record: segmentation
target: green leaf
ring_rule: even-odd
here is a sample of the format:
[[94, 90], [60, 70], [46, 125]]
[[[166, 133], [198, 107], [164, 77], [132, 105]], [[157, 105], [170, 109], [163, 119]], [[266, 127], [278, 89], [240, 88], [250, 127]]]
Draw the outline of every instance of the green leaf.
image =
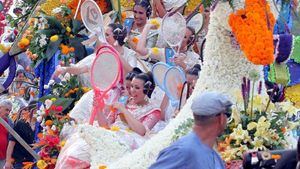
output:
[[78, 33], [81, 29], [81, 27], [82, 23], [80, 21], [73, 19], [72, 20], [72, 30], [73, 34], [78, 34]]
[[83, 46], [81, 42], [84, 41], [80, 38], [73, 38], [75, 39], [70, 39], [70, 46], [71, 46], [75, 48], [75, 57], [76, 61], [78, 61], [84, 58], [85, 56], [86, 58], [87, 53], [85, 48], [84, 45]]
[[44, 16], [45, 18], [45, 20], [46, 18], [50, 27], [51, 28], [55, 28], [61, 31], [65, 29], [64, 28], [60, 22], [53, 16]]
[[63, 108], [62, 112], [63, 111], [66, 109], [73, 103], [74, 99], [70, 98], [60, 98], [54, 95], [46, 95], [48, 96], [44, 96], [39, 99], [39, 102], [44, 102], [48, 99], [56, 98], [54, 99], [56, 99], [53, 103], [52, 105], [58, 106], [62, 106]]
[[40, 34], [44, 34], [48, 37], [52, 36], [53, 35], [58, 33], [58, 31], [54, 29], [44, 29], [42, 30], [38, 30], [37, 33]]
[[57, 41], [53, 42], [50, 41], [50, 42], [47, 48], [46, 52], [45, 56], [46, 54], [47, 61], [49, 61], [51, 59], [58, 49], [60, 44], [62, 40], [60, 37]]

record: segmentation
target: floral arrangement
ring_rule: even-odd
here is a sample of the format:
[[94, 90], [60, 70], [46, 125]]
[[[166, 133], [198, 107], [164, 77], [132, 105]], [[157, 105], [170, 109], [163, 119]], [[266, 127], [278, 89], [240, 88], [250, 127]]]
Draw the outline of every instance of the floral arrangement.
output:
[[[218, 146], [219, 151], [226, 162], [233, 160], [242, 159], [243, 153], [249, 150], [275, 150], [287, 147], [286, 134], [285, 133], [295, 128], [295, 123], [291, 121], [291, 118], [298, 110], [292, 106], [286, 103], [276, 106], [270, 101], [269, 97], [261, 95], [261, 82], [256, 86], [256, 83], [259, 78], [259, 76], [253, 72], [251, 79], [243, 78], [242, 89], [242, 93], [236, 96], [238, 98], [237, 103], [232, 114], [232, 119], [228, 125], [224, 135], [220, 139]], [[257, 94], [255, 92], [257, 87]]]
[[33, 66], [37, 66], [41, 61], [46, 60], [47, 61], [51, 59], [55, 53], [59, 50], [61, 51], [58, 57], [58, 59], [63, 61], [64, 64], [68, 64], [74, 62], [75, 50], [75, 46], [82, 45], [80, 44], [81, 40], [80, 35], [78, 34], [81, 29], [81, 24], [79, 21], [72, 19], [72, 14], [71, 10], [67, 5], [67, 4], [57, 0], [52, 1], [48, 0], [43, 4], [35, 9], [36, 15], [29, 19], [29, 28], [22, 35], [22, 39], [18, 43], [18, 47], [22, 50], [26, 50], [26, 54], [32, 61]]
[[270, 6], [268, 5], [266, 1], [256, 0], [246, 0], [244, 9], [237, 10], [237, 11], [229, 16], [229, 23], [236, 38], [239, 43], [242, 50], [246, 56], [248, 60], [255, 64], [260, 65], [265, 65], [273, 63], [274, 59], [273, 52], [274, 52], [273, 37], [273, 28], [275, 23], [275, 19], [273, 15], [270, 10]]
[[69, 116], [64, 114], [63, 111], [69, 106], [70, 102], [68, 100], [52, 97], [54, 98], [44, 100], [42, 105], [37, 112], [37, 121], [41, 123], [42, 131], [38, 135], [38, 141], [33, 146], [34, 149], [38, 149], [38, 153], [42, 159], [35, 162], [24, 162], [24, 168], [30, 169], [31, 168], [36, 167], [40, 169], [55, 169], [56, 160], [62, 147], [63, 147], [66, 142], [60, 139], [60, 134], [65, 123], [76, 124]]

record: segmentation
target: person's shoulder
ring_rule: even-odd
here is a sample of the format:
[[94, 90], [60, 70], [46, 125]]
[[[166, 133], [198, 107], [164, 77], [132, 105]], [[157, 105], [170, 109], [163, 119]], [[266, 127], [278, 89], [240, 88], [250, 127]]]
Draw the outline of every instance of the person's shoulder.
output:
[[194, 135], [192, 134], [194, 133], [190, 133], [185, 136], [184, 136], [175, 142], [174, 142], [173, 146], [178, 148], [183, 153], [189, 153], [193, 152], [193, 149], [194, 151], [196, 145], [197, 145], [196, 143], [197, 141]]

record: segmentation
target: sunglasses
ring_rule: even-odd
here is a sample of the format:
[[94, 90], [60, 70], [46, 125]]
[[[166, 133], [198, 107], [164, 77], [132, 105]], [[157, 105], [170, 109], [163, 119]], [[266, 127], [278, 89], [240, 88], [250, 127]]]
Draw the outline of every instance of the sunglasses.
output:
[[228, 119], [230, 118], [232, 113], [232, 109], [231, 106], [225, 109], [227, 110], [225, 112], [221, 112], [221, 113], [217, 114], [217, 116], [222, 114], [223, 113]]

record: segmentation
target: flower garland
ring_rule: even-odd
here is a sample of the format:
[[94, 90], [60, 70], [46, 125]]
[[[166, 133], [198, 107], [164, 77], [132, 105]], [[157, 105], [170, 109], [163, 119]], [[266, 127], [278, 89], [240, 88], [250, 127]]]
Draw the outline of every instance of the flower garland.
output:
[[229, 25], [231, 26], [232, 30], [248, 60], [255, 64], [260, 65], [265, 65], [273, 63], [274, 59], [273, 53], [274, 49], [273, 42], [273, 28], [275, 23], [275, 19], [272, 13], [271, 13], [269, 5], [265, 2], [261, 0], [246, 0], [245, 8], [237, 11], [229, 16]]

